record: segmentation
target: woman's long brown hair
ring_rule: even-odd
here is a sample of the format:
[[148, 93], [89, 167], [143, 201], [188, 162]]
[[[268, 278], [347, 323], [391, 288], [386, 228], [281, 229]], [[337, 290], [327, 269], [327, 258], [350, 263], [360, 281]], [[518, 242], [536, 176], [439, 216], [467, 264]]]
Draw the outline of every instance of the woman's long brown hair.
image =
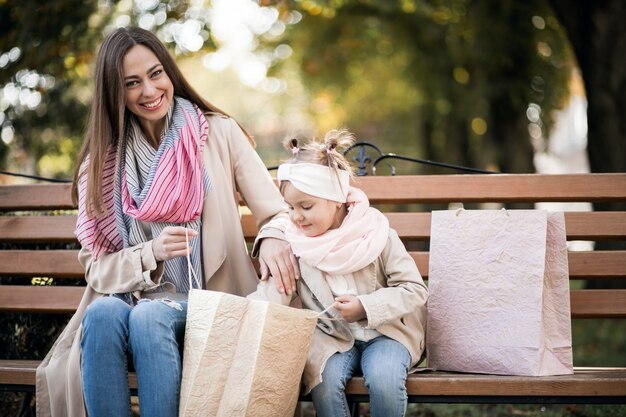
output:
[[[74, 172], [72, 190], [72, 197], [74, 204], [78, 204], [78, 185], [80, 176], [87, 175], [87, 210], [90, 215], [99, 215], [105, 212], [102, 193], [104, 161], [108, 149], [116, 147], [124, 133], [124, 124], [126, 115], [124, 79], [122, 65], [124, 56], [134, 45], [142, 45], [150, 49], [160, 61], [174, 88], [174, 95], [189, 100], [195, 104], [205, 113], [216, 113], [228, 116], [225, 112], [208, 102], [195, 91], [187, 81], [164, 45], [154, 34], [141, 28], [132, 27], [117, 29], [106, 37], [100, 47], [96, 64], [94, 95], [84, 141]], [[89, 163], [86, 172], [81, 171], [82, 165], [89, 154]], [[254, 147], [254, 142], [246, 130], [242, 129]]]

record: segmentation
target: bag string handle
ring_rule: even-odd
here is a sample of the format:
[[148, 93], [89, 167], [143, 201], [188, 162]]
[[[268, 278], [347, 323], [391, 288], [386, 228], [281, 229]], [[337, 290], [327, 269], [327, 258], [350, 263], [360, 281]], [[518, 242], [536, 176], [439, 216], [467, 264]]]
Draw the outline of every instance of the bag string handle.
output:
[[[456, 208], [455, 215], [457, 218], [461, 212], [465, 210], [463, 207], [461, 207], [457, 209]], [[511, 216], [510, 215], [507, 209], [503, 207], [500, 210], [504, 212], [507, 216]]]
[[[190, 255], [189, 251], [188, 251], [186, 256], [188, 273], [189, 281], [189, 291], [194, 288], [193, 287], [193, 282], [194, 280], [197, 285], [197, 288], [201, 289], [200, 281], [195, 272], [191, 264]], [[187, 247], [189, 247], [188, 227], [185, 227], [185, 238]]]
[[329, 317], [321, 317], [322, 315], [326, 313], [332, 308], [334, 308], [334, 304], [332, 304], [325, 309], [314, 316], [315, 319], [318, 320], [325, 320], [336, 321], [340, 321], [344, 320], [343, 318]]

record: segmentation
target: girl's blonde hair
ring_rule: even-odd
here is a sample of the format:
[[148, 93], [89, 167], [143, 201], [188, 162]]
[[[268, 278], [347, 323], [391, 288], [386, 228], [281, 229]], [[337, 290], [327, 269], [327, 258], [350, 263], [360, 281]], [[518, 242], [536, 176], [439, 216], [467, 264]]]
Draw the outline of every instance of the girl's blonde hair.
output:
[[286, 163], [294, 164], [301, 163], [312, 163], [326, 166], [332, 169], [348, 171], [352, 178], [353, 174], [351, 165], [342, 153], [337, 151], [337, 149], [345, 149], [352, 145], [355, 141], [354, 135], [346, 129], [333, 129], [326, 133], [322, 142], [313, 138], [300, 146], [298, 139], [292, 138], [286, 139], [283, 143], [286, 148], [292, 151], [293, 155]]

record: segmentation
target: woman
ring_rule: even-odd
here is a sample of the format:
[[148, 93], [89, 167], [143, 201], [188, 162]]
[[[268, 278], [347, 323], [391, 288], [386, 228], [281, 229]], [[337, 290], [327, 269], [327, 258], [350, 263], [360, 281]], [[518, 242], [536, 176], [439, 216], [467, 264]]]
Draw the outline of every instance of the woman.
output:
[[[120, 28], [105, 38], [97, 58], [94, 96], [89, 125], [74, 178], [73, 196], [79, 207], [76, 234], [82, 246], [78, 257], [86, 272], [87, 288], [74, 316], [37, 371], [37, 411], [39, 416], [85, 416], [85, 407], [90, 417], [129, 415], [128, 367], [135, 368], [142, 416], [177, 416], [181, 371], [181, 356], [186, 314], [186, 295], [192, 285], [244, 296], [255, 290], [258, 279], [246, 249], [238, 209], [238, 191], [250, 208], [260, 229], [252, 253], [259, 256], [262, 277], [276, 276], [278, 290], [291, 294], [300, 271], [288, 244], [282, 238], [288, 219], [282, 198], [253, 147], [253, 140], [226, 114], [200, 97], [189, 85], [162, 43], [150, 32], [137, 28]], [[189, 280], [189, 273], [200, 278], [199, 285]]]

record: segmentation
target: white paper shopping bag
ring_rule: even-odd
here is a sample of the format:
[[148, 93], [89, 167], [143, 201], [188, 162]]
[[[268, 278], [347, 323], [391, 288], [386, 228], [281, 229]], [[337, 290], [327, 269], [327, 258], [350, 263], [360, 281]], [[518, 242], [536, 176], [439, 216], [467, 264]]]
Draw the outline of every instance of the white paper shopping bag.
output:
[[429, 271], [429, 291], [427, 333], [427, 344], [429, 367], [442, 370], [509, 375], [557, 375], [573, 373], [571, 341], [571, 326], [568, 270], [564, 213], [550, 213], [539, 210], [450, 210], [432, 212]]
[[192, 290], [189, 296], [185, 338], [179, 416], [243, 417], [270, 417], [293, 416], [300, 390], [300, 381], [318, 315], [308, 310], [302, 310], [262, 301], [258, 301], [214, 291]]

